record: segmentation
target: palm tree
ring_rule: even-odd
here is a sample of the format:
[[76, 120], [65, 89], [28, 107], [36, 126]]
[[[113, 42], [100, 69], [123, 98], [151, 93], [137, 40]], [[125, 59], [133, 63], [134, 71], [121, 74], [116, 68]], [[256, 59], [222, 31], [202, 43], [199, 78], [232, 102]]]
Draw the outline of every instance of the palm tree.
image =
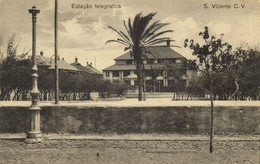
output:
[[173, 32], [173, 30], [170, 30], [160, 31], [161, 28], [165, 26], [169, 25], [169, 23], [160, 23], [160, 21], [156, 21], [153, 23], [149, 25], [149, 24], [152, 19], [156, 14], [157, 13], [151, 13], [145, 16], [144, 17], [142, 13], [140, 13], [135, 16], [133, 23], [129, 17], [128, 22], [127, 24], [126, 21], [123, 21], [126, 32], [126, 33], [117, 30], [110, 26], [107, 27], [109, 28], [116, 32], [119, 36], [120, 37], [115, 40], [109, 40], [105, 43], [115, 42], [121, 44], [125, 46], [125, 51], [130, 50], [131, 57], [134, 59], [136, 66], [138, 82], [138, 101], [142, 101], [143, 73], [143, 63], [142, 59], [147, 58], [145, 54], [145, 51], [147, 54], [146, 46], [149, 46], [165, 42], [170, 39], [167, 37], [160, 37], [164, 34], [169, 32]]

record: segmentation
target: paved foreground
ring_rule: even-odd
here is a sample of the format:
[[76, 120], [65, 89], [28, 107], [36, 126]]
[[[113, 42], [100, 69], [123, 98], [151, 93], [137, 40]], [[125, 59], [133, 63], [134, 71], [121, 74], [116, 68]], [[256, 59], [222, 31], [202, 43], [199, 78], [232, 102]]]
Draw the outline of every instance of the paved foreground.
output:
[[137, 164], [164, 164], [162, 163], [169, 164], [173, 163], [180, 164], [199, 164], [218, 163], [225, 164], [246, 163], [259, 164], [260, 152], [260, 144], [259, 140], [216, 140], [214, 143], [214, 153], [210, 154], [208, 141], [203, 139], [201, 140], [137, 140], [97, 139], [46, 139], [38, 144], [27, 144], [23, 142], [23, 139], [0, 139], [0, 163], [4, 164], [9, 163], [65, 163], [109, 164], [126, 164], [130, 163]]

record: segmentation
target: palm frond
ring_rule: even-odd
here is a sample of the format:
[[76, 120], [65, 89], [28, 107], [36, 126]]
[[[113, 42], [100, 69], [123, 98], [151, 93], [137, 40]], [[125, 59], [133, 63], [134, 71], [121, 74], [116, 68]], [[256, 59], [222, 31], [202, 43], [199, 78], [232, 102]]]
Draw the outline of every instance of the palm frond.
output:
[[125, 45], [126, 46], [130, 46], [128, 45], [124, 42], [122, 42], [118, 40], [108, 40], [104, 43], [107, 44], [113, 42], [119, 43]]
[[119, 32], [127, 39], [129, 44], [132, 46], [133, 46], [133, 42], [132, 41], [126, 34], [121, 31]]
[[145, 31], [143, 34], [143, 37], [142, 35], [141, 40], [143, 40], [143, 38], [148, 36], [149, 35], [153, 35], [153, 33], [151, 33], [151, 30], [155, 27], [157, 26], [160, 21], [156, 21], [150, 25]]
[[150, 44], [154, 42], [156, 42], [160, 40], [164, 40], [165, 42], [170, 39], [168, 38], [170, 37], [161, 37], [163, 38], [159, 38], [149, 41], [150, 42], [146, 42], [146, 44]]
[[126, 51], [133, 48], [132, 47], [132, 46], [128, 47], [126, 47], [125, 46], [124, 51]]
[[125, 35], [123, 35], [117, 30], [110, 26], [107, 27], [109, 28], [116, 32], [121, 38], [125, 40], [126, 43], [131, 44], [124, 36]]
[[126, 45], [130, 46], [132, 45], [129, 45], [127, 41], [126, 43], [125, 40], [118, 38], [117, 39], [117, 40], [122, 42], [126, 44]]
[[[131, 37], [128, 39], [131, 40], [131, 41], [133, 45], [132, 37], [130, 36], [132, 36], [129, 28], [131, 27], [127, 27], [125, 20], [124, 22], [123, 20], [124, 26], [127, 32], [129, 37]], [[131, 22], [130, 18], [129, 17], [129, 22]], [[132, 39], [130, 39], [130, 38], [131, 38]]]
[[137, 34], [139, 26], [139, 22], [141, 18], [142, 14], [142, 13], [143, 12], [139, 13], [135, 16], [133, 23], [132, 30], [133, 28], [133, 37], [132, 38], [134, 43], [135, 43], [139, 40], [137, 38], [138, 34]]
[[138, 23], [138, 27], [137, 31], [136, 31], [138, 35], [137, 37], [140, 41], [142, 38], [142, 37], [144, 34], [148, 25], [149, 25], [149, 23], [156, 14], [157, 13], [151, 13], [146, 16], [142, 17], [141, 18]]
[[156, 24], [152, 30], [151, 29], [150, 33], [143, 37], [143, 40], [147, 40], [148, 39], [152, 36], [159, 30], [163, 27], [169, 25], [169, 23], [160, 23]]
[[167, 31], [163, 31], [153, 35], [146, 41], [144, 42], [148, 42], [166, 33], [173, 32], [173, 30], [165, 30]]
[[130, 38], [131, 36], [133, 43], [134, 41], [134, 35], [133, 28], [131, 24], [131, 20], [129, 16], [128, 23], [128, 27], [130, 34]]
[[170, 24], [168, 23], [160, 23], [160, 21], [156, 21], [151, 24], [152, 25], [149, 24], [153, 18], [156, 14], [157, 13], [151, 13], [147, 15], [143, 16], [142, 12], [141, 12], [134, 16], [133, 22], [129, 16], [128, 21], [129, 22], [123, 21], [123, 22], [126, 32], [121, 31], [117, 30], [110, 26], [107, 26], [111, 29], [117, 33], [117, 34], [121, 37], [115, 40], [109, 40], [105, 43], [116, 42], [122, 44], [125, 46], [125, 51], [130, 50], [131, 56], [135, 58], [137, 60], [141, 59], [146, 54], [150, 52], [146, 52], [145, 47], [147, 45], [152, 45], [157, 44], [168, 41], [170, 39], [167, 37], [160, 37], [164, 34], [171, 32], [174, 30], [170, 30], [158, 31], [162, 28]]
[[151, 43], [149, 43], [149, 45], [153, 45], [161, 43], [165, 43], [167, 40], [158, 40], [156, 41], [155, 41]]

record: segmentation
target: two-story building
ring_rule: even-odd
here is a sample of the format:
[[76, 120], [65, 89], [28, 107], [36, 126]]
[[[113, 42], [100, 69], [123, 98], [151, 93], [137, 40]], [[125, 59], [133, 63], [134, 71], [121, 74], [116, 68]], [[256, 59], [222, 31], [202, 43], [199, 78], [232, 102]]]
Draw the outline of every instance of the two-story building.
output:
[[[167, 91], [167, 88], [173, 79], [167, 76], [167, 67], [165, 66], [172, 65], [182, 65], [187, 59], [183, 56], [170, 48], [170, 41], [168, 41], [166, 45], [152, 46], [146, 47], [147, 52], [144, 53], [147, 58], [143, 58], [143, 61], [145, 73], [145, 81], [146, 91]], [[109, 80], [114, 83], [127, 83], [131, 87], [135, 87], [137, 84], [136, 66], [133, 59], [130, 54], [130, 52], [128, 52], [114, 59], [115, 60], [115, 64], [104, 69], [103, 70], [103, 78]], [[183, 76], [182, 80], [187, 87], [188, 83], [186, 76]], [[150, 73], [157, 70], [157, 77], [152, 77]], [[153, 84], [155, 89], [150, 89]]]

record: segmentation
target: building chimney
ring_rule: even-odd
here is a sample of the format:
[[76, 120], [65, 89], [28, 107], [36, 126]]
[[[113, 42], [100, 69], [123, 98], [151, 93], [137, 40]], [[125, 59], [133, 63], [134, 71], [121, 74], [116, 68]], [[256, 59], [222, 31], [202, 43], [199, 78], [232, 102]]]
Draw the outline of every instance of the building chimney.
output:
[[90, 66], [92, 67], [92, 62], [90, 62]]
[[43, 51], [41, 49], [40, 54], [40, 56], [43, 56]]
[[75, 61], [76, 62], [78, 62], [78, 58], [76, 56]]
[[167, 47], [168, 47], [172, 46], [170, 44], [171, 41], [169, 37], [166, 42], [167, 43]]

